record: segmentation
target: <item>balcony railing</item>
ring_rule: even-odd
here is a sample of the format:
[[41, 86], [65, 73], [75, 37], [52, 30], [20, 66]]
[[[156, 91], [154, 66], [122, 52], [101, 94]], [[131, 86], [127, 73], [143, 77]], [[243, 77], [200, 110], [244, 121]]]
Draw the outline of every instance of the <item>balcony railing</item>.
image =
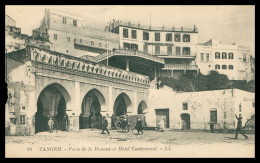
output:
[[195, 28], [185, 28], [181, 27], [183, 28], [167, 27], [159, 27], [145, 26], [138, 24], [134, 24], [130, 22], [128, 23], [120, 21], [116, 21], [114, 25], [114, 27], [116, 27], [120, 25], [125, 26], [136, 28], [138, 28], [146, 30], [155, 30], [170, 31], [177, 31], [192, 32], [198, 32], [198, 28], [194, 27]]
[[103, 54], [96, 57], [98, 62], [102, 61], [103, 60], [108, 58], [106, 57], [117, 56], [115, 55], [120, 56], [136, 56], [150, 60], [161, 63], [162, 64], [164, 64], [164, 60], [161, 58], [159, 58], [153, 55], [150, 55], [150, 54], [139, 51], [135, 51], [127, 50], [120, 49], [119, 51], [119, 49], [117, 50], [111, 51], [107, 54]]
[[165, 64], [165, 67], [162, 69], [167, 70], [198, 70], [198, 66], [196, 65], [182, 64]]
[[196, 54], [195, 53], [191, 53], [188, 55], [180, 55], [172, 54], [174, 55], [169, 54], [166, 52], [161, 52], [158, 54], [154, 54], [157, 56], [163, 58], [189, 58], [194, 57], [192, 58], [196, 57]]

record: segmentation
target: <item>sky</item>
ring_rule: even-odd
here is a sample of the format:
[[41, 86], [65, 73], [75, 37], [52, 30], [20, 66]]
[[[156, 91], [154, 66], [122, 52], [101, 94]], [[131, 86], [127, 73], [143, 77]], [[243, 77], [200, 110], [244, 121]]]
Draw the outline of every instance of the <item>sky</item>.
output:
[[59, 6], [53, 5], [49, 6], [41, 5], [21, 5], [17, 6], [13, 5], [5, 5], [5, 13], [16, 21], [16, 26], [21, 28], [22, 33], [30, 35], [32, 34], [32, 30], [40, 26], [40, 21], [44, 16], [45, 8], [54, 9], [61, 12], [81, 17], [87, 20], [87, 26], [103, 30], [106, 24], [115, 19], [136, 24], [140, 23], [142, 25], [147, 26], [151, 25], [155, 27], [172, 27], [173, 25], [176, 27], [192, 28], [195, 24], [199, 31], [199, 42], [203, 43], [211, 39], [215, 39], [225, 44], [230, 44], [236, 42], [240, 45], [249, 47], [253, 56], [255, 56], [255, 6], [251, 5], [206, 5], [186, 5], [182, 6], [174, 5], [130, 5], [126, 6], [122, 5], [75, 5]]

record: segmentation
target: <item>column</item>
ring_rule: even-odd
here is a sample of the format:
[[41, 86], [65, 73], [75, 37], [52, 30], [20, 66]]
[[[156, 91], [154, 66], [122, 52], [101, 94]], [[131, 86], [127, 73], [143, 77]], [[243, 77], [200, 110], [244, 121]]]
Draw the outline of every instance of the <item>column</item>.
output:
[[108, 128], [111, 129], [112, 123], [113, 106], [114, 105], [113, 102], [113, 94], [112, 90], [113, 92], [113, 87], [111, 86], [109, 86], [108, 95], [108, 102], [107, 106], [108, 106], [107, 110], [107, 114], [110, 114], [108, 115], [103, 115], [107, 117], [108, 123]]
[[126, 59], [126, 71], [129, 71], [129, 61], [130, 60]]
[[74, 98], [73, 97], [74, 101], [73, 104], [74, 102], [73, 108], [68, 108], [71, 110], [67, 111], [69, 123], [68, 131], [78, 131], [79, 129], [79, 115], [81, 111], [80, 93], [80, 83], [76, 81], [75, 81]]
[[138, 100], [137, 97], [137, 93], [138, 92], [134, 91], [134, 104], [132, 112], [132, 114], [137, 114], [138, 107], [137, 100]]

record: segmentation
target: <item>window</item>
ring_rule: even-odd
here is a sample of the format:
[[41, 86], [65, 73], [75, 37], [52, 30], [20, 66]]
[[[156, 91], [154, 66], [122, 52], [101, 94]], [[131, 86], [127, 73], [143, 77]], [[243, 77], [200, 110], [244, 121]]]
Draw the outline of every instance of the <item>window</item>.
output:
[[206, 60], [208, 63], [209, 59], [209, 53], [206, 53]]
[[242, 104], [240, 102], [239, 107], [239, 112], [242, 112]]
[[252, 103], [253, 107], [255, 107], [255, 102]]
[[63, 24], [66, 24], [66, 19], [67, 18], [63, 17]]
[[91, 45], [94, 45], [94, 41], [91, 41]]
[[180, 56], [181, 52], [181, 51], [180, 47], [176, 47], [176, 55], [179, 56]]
[[131, 33], [131, 37], [132, 39], [136, 39], [137, 38], [136, 31], [137, 30], [132, 30]]
[[99, 43], [99, 47], [102, 47], [102, 43]]
[[147, 32], [143, 32], [143, 40], [149, 40], [149, 33]]
[[130, 44], [128, 43], [123, 43], [124, 50], [125, 49], [130, 49]]
[[70, 37], [67, 37], [67, 42], [70, 42]]
[[246, 62], [246, 54], [243, 54], [243, 62]]
[[54, 39], [57, 40], [58, 36], [57, 34], [54, 34]]
[[155, 48], [155, 54], [160, 54], [160, 46], [156, 45]]
[[160, 33], [155, 33], [155, 41], [160, 41]]
[[201, 53], [201, 61], [205, 60], [204, 59], [204, 53]]
[[138, 45], [136, 44], [130, 44], [131, 49], [134, 50], [138, 50]]
[[78, 42], [77, 41], [76, 37], [74, 40], [74, 43]]
[[226, 65], [222, 65], [222, 69], [227, 69], [227, 66]]
[[221, 53], [217, 52], [215, 54], [215, 59], [220, 59], [220, 54]]
[[77, 27], [77, 20], [73, 20], [73, 26]]
[[229, 65], [228, 68], [232, 70], [233, 69], [233, 65]]
[[183, 37], [183, 42], [190, 42], [190, 35], [186, 34], [184, 34]]
[[172, 41], [172, 33], [167, 33], [166, 36], [166, 41]]
[[226, 119], [226, 112], [224, 112], [224, 119]]
[[183, 102], [183, 110], [188, 110], [188, 103], [187, 102]]
[[123, 36], [124, 38], [128, 38], [128, 29], [125, 29], [124, 27], [123, 32]]
[[82, 39], [80, 39], [80, 43], [82, 43]]
[[167, 53], [168, 55], [172, 55], [172, 46], [167, 46]]
[[213, 123], [217, 123], [217, 110], [216, 109], [212, 109], [210, 112], [210, 122]]
[[16, 118], [14, 117], [15, 118], [10, 118], [10, 122], [13, 124], [16, 124]]
[[233, 53], [229, 53], [228, 57], [229, 55], [229, 59], [233, 59]]
[[216, 64], [218, 65], [215, 65], [215, 69], [220, 69], [220, 65]]
[[183, 47], [183, 55], [190, 55], [190, 48], [188, 47]]
[[228, 53], [224, 52], [222, 54], [222, 59], [227, 59], [227, 54]]
[[20, 125], [25, 125], [25, 115], [20, 115]]
[[175, 42], [180, 42], [181, 38], [181, 34], [178, 33], [174, 35], [174, 38]]

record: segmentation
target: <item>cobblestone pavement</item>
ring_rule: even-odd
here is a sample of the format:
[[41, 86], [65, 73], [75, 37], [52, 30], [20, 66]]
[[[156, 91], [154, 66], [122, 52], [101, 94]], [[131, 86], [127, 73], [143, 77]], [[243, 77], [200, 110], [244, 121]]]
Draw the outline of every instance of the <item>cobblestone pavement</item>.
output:
[[[137, 154], [129, 155], [129, 157], [188, 157], [254, 157], [255, 138], [255, 134], [248, 134], [248, 138], [246, 141], [243, 136], [239, 135], [238, 139], [234, 139], [234, 134], [184, 131], [175, 131], [169, 130], [164, 132], [152, 131], [147, 131], [145, 130], [143, 135], [137, 135], [137, 131], [131, 131], [127, 133], [123, 133], [115, 130], [111, 130], [109, 135], [107, 134], [100, 134], [102, 131], [95, 129], [85, 129], [78, 132], [71, 132], [59, 131], [55, 133], [42, 132], [32, 136], [6, 136], [6, 151], [11, 150], [18, 149], [23, 151], [23, 157], [30, 156], [30, 148], [33, 148], [33, 152], [40, 152], [38, 157], [44, 157], [48, 151], [47, 157], [52, 155], [58, 157], [98, 157], [102, 156], [107, 157], [124, 157], [127, 151], [128, 154], [133, 154], [133, 152], [137, 152]], [[52, 151], [56, 149], [48, 149], [45, 147], [61, 147], [63, 152], [68, 152], [68, 155], [60, 155], [62, 152]], [[83, 147], [87, 148], [92, 147], [92, 155], [84, 155], [87, 154], [91, 154], [85, 152], [83, 156], [81, 155], [83, 151], [81, 151]], [[118, 153], [123, 152], [123, 155], [112, 155], [114, 148], [116, 148], [114, 152]], [[110, 151], [110, 155], [105, 155], [104, 151]], [[154, 156], [151, 152], [155, 152]]]

